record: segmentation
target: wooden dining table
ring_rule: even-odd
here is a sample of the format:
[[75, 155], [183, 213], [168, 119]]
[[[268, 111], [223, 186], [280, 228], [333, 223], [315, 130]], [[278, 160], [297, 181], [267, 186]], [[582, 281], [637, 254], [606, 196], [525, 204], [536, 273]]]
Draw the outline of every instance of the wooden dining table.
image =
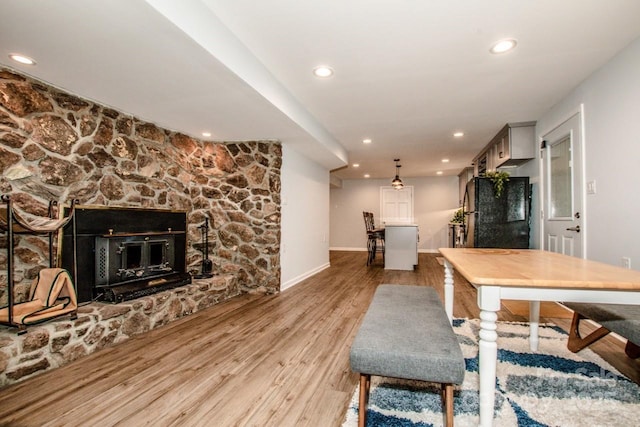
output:
[[479, 358], [480, 426], [491, 426], [493, 422], [497, 357], [497, 344], [496, 319], [503, 299], [530, 301], [530, 346], [533, 351], [537, 351], [540, 301], [565, 301], [640, 305], [640, 272], [603, 263], [541, 250], [515, 249], [440, 248], [440, 252], [444, 258], [444, 272], [445, 310], [451, 322], [453, 317], [454, 284], [453, 273], [455, 269], [477, 289], [477, 302], [480, 309]]

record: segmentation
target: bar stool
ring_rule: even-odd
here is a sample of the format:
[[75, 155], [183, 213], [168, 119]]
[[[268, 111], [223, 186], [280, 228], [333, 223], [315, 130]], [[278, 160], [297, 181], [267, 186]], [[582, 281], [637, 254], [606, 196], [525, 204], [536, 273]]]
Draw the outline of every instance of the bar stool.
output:
[[379, 251], [382, 255], [383, 264], [384, 266], [385, 242], [385, 233], [384, 228], [375, 228], [374, 218], [373, 213], [369, 212], [363, 211], [363, 216], [367, 234], [367, 248], [368, 252], [367, 267], [375, 262], [376, 255]]

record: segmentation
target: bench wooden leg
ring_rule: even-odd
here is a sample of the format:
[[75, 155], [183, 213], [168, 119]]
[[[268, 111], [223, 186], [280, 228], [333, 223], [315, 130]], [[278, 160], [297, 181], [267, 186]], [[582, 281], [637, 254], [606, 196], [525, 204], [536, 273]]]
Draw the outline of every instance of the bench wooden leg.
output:
[[447, 427], [453, 427], [454, 421], [454, 411], [453, 392], [454, 388], [453, 384], [441, 384], [441, 395], [443, 406], [444, 423], [443, 425]]
[[625, 352], [627, 356], [633, 359], [639, 358], [640, 356], [640, 347], [628, 340], [627, 339], [627, 343], [625, 347]]
[[366, 374], [360, 374], [360, 385], [359, 398], [358, 421], [358, 427], [366, 427], [366, 415], [369, 397], [370, 385], [371, 376]]
[[574, 313], [567, 344], [567, 348], [574, 353], [579, 351], [595, 342], [611, 332], [602, 326], [585, 337], [581, 337], [579, 329], [580, 320], [586, 318], [575, 311]]

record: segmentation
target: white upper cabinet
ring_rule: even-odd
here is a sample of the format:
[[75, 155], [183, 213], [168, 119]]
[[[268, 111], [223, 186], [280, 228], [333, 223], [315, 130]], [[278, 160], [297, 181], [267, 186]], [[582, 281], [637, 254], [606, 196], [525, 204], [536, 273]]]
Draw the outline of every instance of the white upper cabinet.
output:
[[474, 160], [475, 171], [475, 175], [478, 176], [490, 171], [494, 171], [502, 167], [513, 167], [535, 158], [535, 121], [531, 122], [510, 123], [504, 126]]

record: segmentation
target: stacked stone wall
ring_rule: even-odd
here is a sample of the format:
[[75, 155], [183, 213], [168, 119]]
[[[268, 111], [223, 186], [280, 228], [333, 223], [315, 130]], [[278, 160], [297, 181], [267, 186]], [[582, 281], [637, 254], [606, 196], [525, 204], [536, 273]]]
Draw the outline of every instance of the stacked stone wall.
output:
[[[233, 286], [223, 294], [228, 297], [244, 292], [277, 293], [280, 288], [280, 243], [281, 215], [280, 196], [281, 144], [277, 141], [220, 142], [202, 140], [169, 130], [108, 107], [78, 97], [8, 69], [0, 68], [0, 194], [9, 195], [15, 205], [29, 214], [45, 216], [50, 200], [65, 204], [76, 198], [83, 205], [188, 210], [187, 265], [190, 273], [197, 273], [203, 256], [197, 245], [201, 240], [201, 226], [206, 218], [210, 218], [209, 248], [215, 274], [233, 277]], [[20, 302], [27, 300], [29, 286], [41, 268], [48, 266], [48, 240], [43, 236], [17, 235], [15, 241], [13, 277], [15, 301]], [[7, 233], [0, 235], [0, 307], [7, 304]]]
[[[191, 272], [197, 271], [202, 254], [192, 246], [201, 239], [199, 227], [207, 216], [211, 219], [210, 247], [216, 273], [236, 273], [243, 291], [279, 292], [280, 274], [280, 190], [281, 144], [275, 141], [223, 142], [204, 141], [162, 128], [117, 111], [71, 95], [6, 69], [0, 69], [0, 194], [9, 194], [16, 205], [32, 214], [45, 216], [49, 200], [66, 203], [75, 198], [85, 205], [179, 209], [188, 211], [188, 264]], [[18, 236], [14, 276], [18, 301], [24, 298], [30, 282], [48, 262], [45, 239], [28, 236]], [[6, 288], [6, 250], [0, 257], [0, 287]], [[1, 245], [7, 247], [4, 235]]]

